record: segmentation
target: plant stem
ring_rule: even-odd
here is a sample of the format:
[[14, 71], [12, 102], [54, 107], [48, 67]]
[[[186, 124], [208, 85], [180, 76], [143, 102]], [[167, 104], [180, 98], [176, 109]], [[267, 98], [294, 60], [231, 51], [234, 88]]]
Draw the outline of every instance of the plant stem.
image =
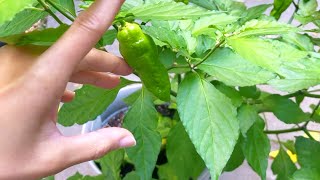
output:
[[167, 68], [168, 71], [173, 69], [184, 68], [190, 68], [190, 66], [188, 65], [179, 65], [181, 66], [177, 65], [175, 66], [173, 66], [169, 68]]
[[320, 133], [320, 131], [314, 130], [307, 130], [310, 132]]
[[288, 133], [292, 132], [303, 131], [304, 128], [303, 127], [299, 127], [299, 128], [286, 129], [278, 130], [268, 130], [264, 131], [264, 133], [269, 134], [281, 134]]
[[74, 21], [74, 17], [71, 16], [55, 4], [56, 3], [51, 2], [51, 0], [44, 0], [47, 2], [54, 8], [63, 15], [71, 21], [73, 22]]
[[303, 95], [307, 97], [314, 98], [319, 98], [320, 100], [320, 95], [316, 94], [312, 94], [308, 92], [303, 91], [299, 91], [291, 94], [289, 94], [282, 96], [288, 98], [295, 97], [297, 95]]
[[179, 85], [182, 81], [182, 77], [181, 74], [178, 74], [178, 83]]
[[[310, 116], [311, 120], [312, 119], [318, 109], [319, 109], [320, 105], [320, 100], [317, 105], [314, 109], [311, 115]], [[309, 122], [308, 122], [305, 124], [305, 128], [307, 126]]]
[[171, 89], [170, 93], [172, 96], [177, 97], [177, 92], [176, 92], [172, 90]]
[[304, 131], [304, 132], [310, 139], [315, 140], [306, 128], [301, 129]]
[[212, 54], [214, 52], [226, 41], [224, 40], [221, 41], [217, 44], [216, 44], [214, 48], [212, 48], [210, 52], [202, 59], [202, 61], [193, 66], [193, 69], [201, 64], [207, 60]]
[[42, 0], [36, 0], [41, 4], [39, 5], [43, 6], [44, 10], [48, 12], [60, 25], [64, 23], [55, 15], [53, 11], [51, 11], [51, 10], [47, 4], [44, 4], [46, 3]]
[[308, 93], [317, 92], [319, 92], [320, 90], [320, 89], [318, 89], [314, 90], [308, 91]]
[[292, 1], [295, 7], [295, 10], [293, 14], [290, 19], [289, 18], [288, 24], [291, 24], [293, 22], [295, 14], [298, 12], [299, 8], [299, 7], [300, 6], [296, 5], [300, 3], [298, 2], [301, 0], [298, 0], [298, 1], [297, 4], [296, 3], [293, 1]]
[[[289, 129], [277, 130], [270, 131], [268, 130], [264, 131], [264, 133], [269, 134], [280, 134], [293, 132], [302, 131], [306, 134], [309, 138], [314, 140], [314, 139], [309, 132], [309, 130], [308, 131], [307, 127], [310, 122], [311, 121], [307, 121], [305, 124], [300, 127], [296, 128]], [[315, 114], [317, 110], [320, 106], [320, 100], [317, 105], [314, 109], [311, 115], [310, 114], [310, 119], [312, 119], [312, 118]], [[315, 132], [317, 131], [310, 130], [311, 131]]]
[[316, 94], [312, 94], [305, 92], [306, 93], [302, 93], [307, 97], [316, 98], [320, 98], [320, 95]]

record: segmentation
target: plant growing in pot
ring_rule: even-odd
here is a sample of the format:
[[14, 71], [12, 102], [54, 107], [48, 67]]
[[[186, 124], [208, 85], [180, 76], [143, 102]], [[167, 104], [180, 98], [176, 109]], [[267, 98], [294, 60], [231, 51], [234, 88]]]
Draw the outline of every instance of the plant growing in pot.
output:
[[[217, 179], [222, 172], [235, 170], [245, 159], [251, 167], [262, 179], [266, 179], [266, 173], [270, 148], [270, 135], [277, 135], [275, 140], [279, 147], [279, 153], [272, 163], [272, 170], [278, 179], [319, 179], [320, 155], [320, 143], [310, 132], [319, 132], [309, 126], [319, 121], [319, 103], [308, 108], [311, 113], [304, 112], [300, 107], [301, 102], [309, 97], [318, 99], [317, 90], [308, 89], [319, 84], [320, 67], [319, 54], [315, 49], [319, 49], [319, 40], [311, 36], [319, 32], [319, 21], [316, 0], [286, 1], [275, 0], [273, 4], [264, 4], [249, 8], [243, 3], [230, 0], [192, 0], [183, 3], [170, 0], [127, 0], [114, 21], [114, 29], [108, 30], [96, 46], [100, 48], [113, 43], [116, 38], [120, 41], [120, 50], [129, 64], [133, 66], [143, 85], [142, 90], [129, 96], [129, 109], [124, 118], [124, 127], [129, 129], [136, 137], [137, 143], [135, 147], [112, 152], [101, 160], [103, 175], [95, 178], [120, 179], [151, 179], [152, 177], [160, 179], [196, 179], [205, 167], [208, 167], [212, 179]], [[59, 115], [59, 123], [66, 126], [85, 123], [97, 117], [112, 103], [121, 88], [136, 83], [123, 78], [118, 87], [110, 90], [101, 89], [86, 85], [77, 91], [75, 100], [62, 106]], [[33, 17], [33, 21], [43, 17], [38, 11], [26, 9], [35, 15], [27, 17], [21, 15], [24, 11], [20, 12], [11, 22], [1, 26], [0, 40], [10, 44], [24, 45], [29, 44], [50, 46], [69, 26], [63, 25], [56, 28], [26, 33], [20, 31], [12, 32], [12, 26], [23, 19]], [[154, 105], [166, 103], [177, 112], [169, 121], [171, 125], [161, 134], [158, 129], [160, 116]], [[45, 0], [50, 8], [44, 8], [53, 15], [51, 9], [58, 11], [72, 20], [74, 15], [74, 4]], [[260, 115], [267, 112], [274, 114], [278, 120], [286, 124], [289, 128], [269, 130], [264, 124], [273, 120]], [[288, 24], [277, 21], [281, 15], [291, 4], [297, 9]], [[130, 162], [134, 167], [132, 172], [121, 178], [120, 168], [123, 161]], [[292, 141], [287, 141], [279, 135], [292, 132], [304, 132], [308, 138], [291, 136]], [[157, 160], [163, 144], [165, 144], [166, 164], [157, 165]], [[270, 93], [262, 89], [260, 85], [266, 85], [283, 92], [279, 93]], [[85, 0], [81, 7], [86, 8], [91, 4], [92, 0]], [[312, 23], [316, 29], [305, 30], [305, 25]], [[298, 156], [298, 162], [293, 162], [288, 153]], [[268, 8], [272, 8], [271, 16], [263, 14]], [[296, 27], [290, 23], [294, 20], [300, 24]], [[158, 169], [157, 176], [153, 176], [154, 169]], [[78, 173], [74, 178], [81, 177]]]

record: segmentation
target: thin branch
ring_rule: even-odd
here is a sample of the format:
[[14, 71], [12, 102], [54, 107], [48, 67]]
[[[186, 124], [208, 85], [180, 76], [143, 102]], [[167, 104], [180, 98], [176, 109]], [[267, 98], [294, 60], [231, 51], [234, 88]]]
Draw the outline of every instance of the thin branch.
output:
[[305, 92], [306, 93], [302, 93], [307, 97], [316, 98], [320, 98], [320, 95], [316, 94], [312, 94]]
[[264, 131], [264, 133], [269, 134], [281, 134], [295, 132], [299, 131], [303, 131], [304, 128], [303, 127], [299, 127], [299, 128], [286, 129], [278, 130], [268, 130]]
[[198, 66], [207, 60], [212, 54], [214, 52], [226, 41], [224, 40], [220, 41], [218, 44], [217, 43], [213, 49], [211, 49], [211, 51], [202, 59], [203, 60], [192, 67], [194, 68]]
[[320, 95], [316, 94], [312, 94], [308, 92], [303, 91], [299, 91], [291, 94], [284, 95], [283, 97], [290, 98], [294, 97], [298, 95], [303, 95], [307, 97], [314, 98], [319, 98], [320, 100]]
[[319, 92], [320, 90], [320, 89], [318, 89], [314, 90], [308, 91], [308, 93]]
[[173, 66], [169, 68], [167, 68], [168, 71], [173, 69], [186, 68], [190, 68], [189, 65], [175, 65], [177, 66]]
[[311, 132], [320, 133], [320, 131], [316, 130], [310, 130], [310, 129], [307, 131]]
[[[320, 100], [317, 105], [313, 110], [312, 114], [310, 116], [311, 120], [312, 119], [318, 109], [319, 109], [320, 105]], [[305, 127], [308, 125], [307, 123]]]
[[315, 140], [306, 128], [303, 128], [304, 133], [310, 138], [310, 139]]
[[293, 14], [290, 19], [289, 18], [288, 24], [291, 24], [293, 22], [295, 14], [298, 12], [299, 8], [299, 6], [298, 5], [300, 0], [298, 0], [297, 5], [293, 0], [292, 2], [295, 7], [295, 10]]
[[43, 0], [37, 0], [39, 3], [44, 9], [46, 11], [57, 21], [60, 25], [64, 23], [55, 15], [55, 14]]
[[170, 93], [172, 96], [177, 97], [177, 92], [176, 92], [172, 90], [171, 89]]

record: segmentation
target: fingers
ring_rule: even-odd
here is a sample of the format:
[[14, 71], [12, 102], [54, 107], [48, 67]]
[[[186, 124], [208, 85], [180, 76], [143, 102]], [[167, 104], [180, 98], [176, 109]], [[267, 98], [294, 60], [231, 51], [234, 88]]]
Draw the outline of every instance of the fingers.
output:
[[137, 143], [136, 142], [132, 134], [128, 130], [120, 128], [105, 128], [97, 131], [86, 134], [73, 137], [67, 137], [64, 143], [64, 151], [65, 151], [63, 156], [66, 157], [66, 161], [71, 165], [77, 164], [85, 161], [97, 159], [103, 156], [107, 153], [115, 149], [133, 146]]
[[93, 72], [87, 71], [82, 71], [75, 74], [71, 77], [71, 82], [73, 82], [81, 84], [90, 84], [98, 87], [105, 88], [113, 88], [117, 86], [120, 82], [120, 77], [118, 76], [106, 73]]
[[[106, 30], [111, 24], [116, 14], [120, 8], [124, 0], [96, 0], [90, 8], [79, 15], [73, 24], [65, 34], [51, 47], [42, 54], [39, 58], [39, 60], [32, 69], [32, 73], [30, 73], [29, 83], [33, 86], [37, 86], [36, 89], [41, 89], [46, 90], [49, 84], [54, 84], [55, 86], [51, 87], [50, 90], [45, 93], [54, 94], [60, 92], [54, 96], [58, 96], [63, 93], [66, 84], [75, 68], [79, 63], [88, 53], [97, 42]], [[48, 76], [48, 72], [50, 72], [50, 76]], [[58, 97], [54, 97], [55, 100]]]
[[63, 95], [61, 99], [61, 102], [65, 102], [66, 104], [66, 102], [70, 102], [74, 99], [75, 95], [75, 92], [67, 90], [66, 90]]
[[94, 49], [92, 49], [86, 57], [82, 60], [80, 64], [77, 68], [79, 70], [95, 71], [102, 72], [109, 72], [120, 75], [128, 75], [132, 73], [132, 70], [125, 61], [121, 58], [109, 53], [100, 50]]

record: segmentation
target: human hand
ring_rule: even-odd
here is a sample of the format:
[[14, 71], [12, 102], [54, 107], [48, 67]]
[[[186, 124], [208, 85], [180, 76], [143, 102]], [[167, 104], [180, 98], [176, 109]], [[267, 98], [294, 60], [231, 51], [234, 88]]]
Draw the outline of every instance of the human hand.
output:
[[102, 87], [109, 88], [116, 86], [119, 82], [119, 77], [101, 72], [109, 71], [121, 75], [125, 75], [131, 72], [130, 68], [120, 59], [110, 54], [96, 50], [91, 50], [107, 28], [111, 25], [113, 19], [124, 0], [96, 0], [94, 4], [86, 11], [81, 14], [70, 28], [53, 46], [46, 50], [32, 51], [26, 47], [20, 48], [7, 46], [0, 49], [0, 144], [0, 179], [36, 179], [56, 173], [68, 167], [78, 163], [98, 158], [110, 151], [115, 149], [134, 145], [135, 141], [131, 133], [125, 129], [113, 128], [102, 129], [88, 134], [71, 137], [63, 137], [56, 127], [57, 108], [61, 100], [66, 101], [72, 100], [74, 94], [70, 92], [65, 92], [65, 87], [69, 81], [92, 84]]

